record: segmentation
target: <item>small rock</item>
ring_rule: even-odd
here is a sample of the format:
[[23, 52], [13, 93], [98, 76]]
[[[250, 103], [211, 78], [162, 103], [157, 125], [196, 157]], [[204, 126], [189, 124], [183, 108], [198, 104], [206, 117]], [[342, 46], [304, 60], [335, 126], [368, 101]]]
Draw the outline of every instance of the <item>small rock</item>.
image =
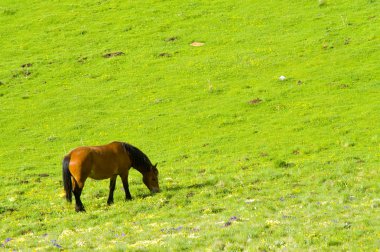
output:
[[179, 228], [175, 228], [176, 231], [180, 231], [184, 228], [181, 226], [177, 227]]
[[224, 227], [228, 227], [229, 226], [234, 222], [239, 220], [239, 218], [235, 216], [232, 216], [225, 224], [224, 222]]
[[196, 47], [199, 47], [204, 46], [204, 43], [200, 42], [193, 42], [189, 45]]
[[61, 249], [63, 247], [61, 245], [57, 244], [57, 241], [55, 240], [51, 240], [53, 246], [54, 246]]
[[224, 225], [226, 227], [231, 225], [233, 223], [231, 221], [227, 221]]

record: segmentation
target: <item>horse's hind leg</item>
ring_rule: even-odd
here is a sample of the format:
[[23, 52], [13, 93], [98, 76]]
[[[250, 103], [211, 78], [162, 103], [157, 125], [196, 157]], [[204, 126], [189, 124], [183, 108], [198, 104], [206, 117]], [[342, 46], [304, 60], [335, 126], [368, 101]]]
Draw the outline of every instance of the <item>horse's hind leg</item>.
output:
[[78, 212], [82, 212], [83, 211], [84, 213], [85, 209], [82, 202], [81, 201], [80, 197], [82, 190], [82, 188], [78, 188], [78, 186], [75, 190], [74, 188], [74, 194], [76, 202], [75, 210]]
[[116, 183], [117, 175], [113, 175], [115, 176], [111, 177], [110, 182], [110, 187], [109, 196], [107, 202], [108, 205], [110, 205], [114, 203], [113, 196], [115, 188]]
[[83, 189], [84, 184], [82, 183], [78, 183], [78, 182], [74, 180], [73, 187], [74, 185], [73, 191], [73, 195], [74, 193], [76, 203], [75, 208], [76, 212], [80, 212], [85, 211], [85, 209], [82, 202], [81, 201], [80, 197]]

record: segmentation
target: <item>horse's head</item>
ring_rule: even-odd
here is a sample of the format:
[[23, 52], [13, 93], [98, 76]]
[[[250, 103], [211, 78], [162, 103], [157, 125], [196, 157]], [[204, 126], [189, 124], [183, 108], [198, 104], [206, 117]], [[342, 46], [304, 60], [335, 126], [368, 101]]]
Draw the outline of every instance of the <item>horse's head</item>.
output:
[[159, 188], [158, 175], [157, 164], [150, 166], [148, 171], [144, 173], [143, 174], [143, 181], [144, 183], [152, 193], [155, 193], [160, 191]]

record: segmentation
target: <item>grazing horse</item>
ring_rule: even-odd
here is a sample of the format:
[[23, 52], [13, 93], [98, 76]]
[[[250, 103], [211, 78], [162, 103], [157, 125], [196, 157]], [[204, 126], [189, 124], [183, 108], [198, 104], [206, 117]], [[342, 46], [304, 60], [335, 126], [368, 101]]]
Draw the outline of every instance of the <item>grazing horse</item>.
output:
[[113, 204], [113, 194], [115, 189], [116, 179], [118, 175], [121, 177], [127, 201], [132, 199], [129, 189], [128, 180], [128, 174], [131, 167], [139, 171], [143, 176], [143, 182], [153, 194], [159, 191], [158, 175], [157, 164], [153, 165], [147, 156], [139, 149], [127, 143], [119, 142], [113, 142], [107, 145], [90, 147], [79, 147], [73, 150], [67, 155], [63, 159], [62, 171], [63, 175], [63, 183], [67, 201], [72, 202], [72, 192], [74, 193], [76, 204], [75, 209], [77, 212], [85, 210], [80, 198], [85, 182], [88, 177], [98, 180], [110, 178], [110, 190], [107, 204]]

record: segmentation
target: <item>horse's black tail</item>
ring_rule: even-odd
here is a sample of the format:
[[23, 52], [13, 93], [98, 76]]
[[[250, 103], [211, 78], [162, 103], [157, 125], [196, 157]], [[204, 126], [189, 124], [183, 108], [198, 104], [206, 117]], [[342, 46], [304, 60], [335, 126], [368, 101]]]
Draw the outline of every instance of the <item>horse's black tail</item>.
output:
[[73, 201], [72, 200], [72, 185], [71, 174], [69, 170], [70, 156], [71, 155], [68, 155], [64, 157], [62, 165], [62, 169], [63, 181], [64, 188], [66, 195], [66, 200], [69, 202]]

